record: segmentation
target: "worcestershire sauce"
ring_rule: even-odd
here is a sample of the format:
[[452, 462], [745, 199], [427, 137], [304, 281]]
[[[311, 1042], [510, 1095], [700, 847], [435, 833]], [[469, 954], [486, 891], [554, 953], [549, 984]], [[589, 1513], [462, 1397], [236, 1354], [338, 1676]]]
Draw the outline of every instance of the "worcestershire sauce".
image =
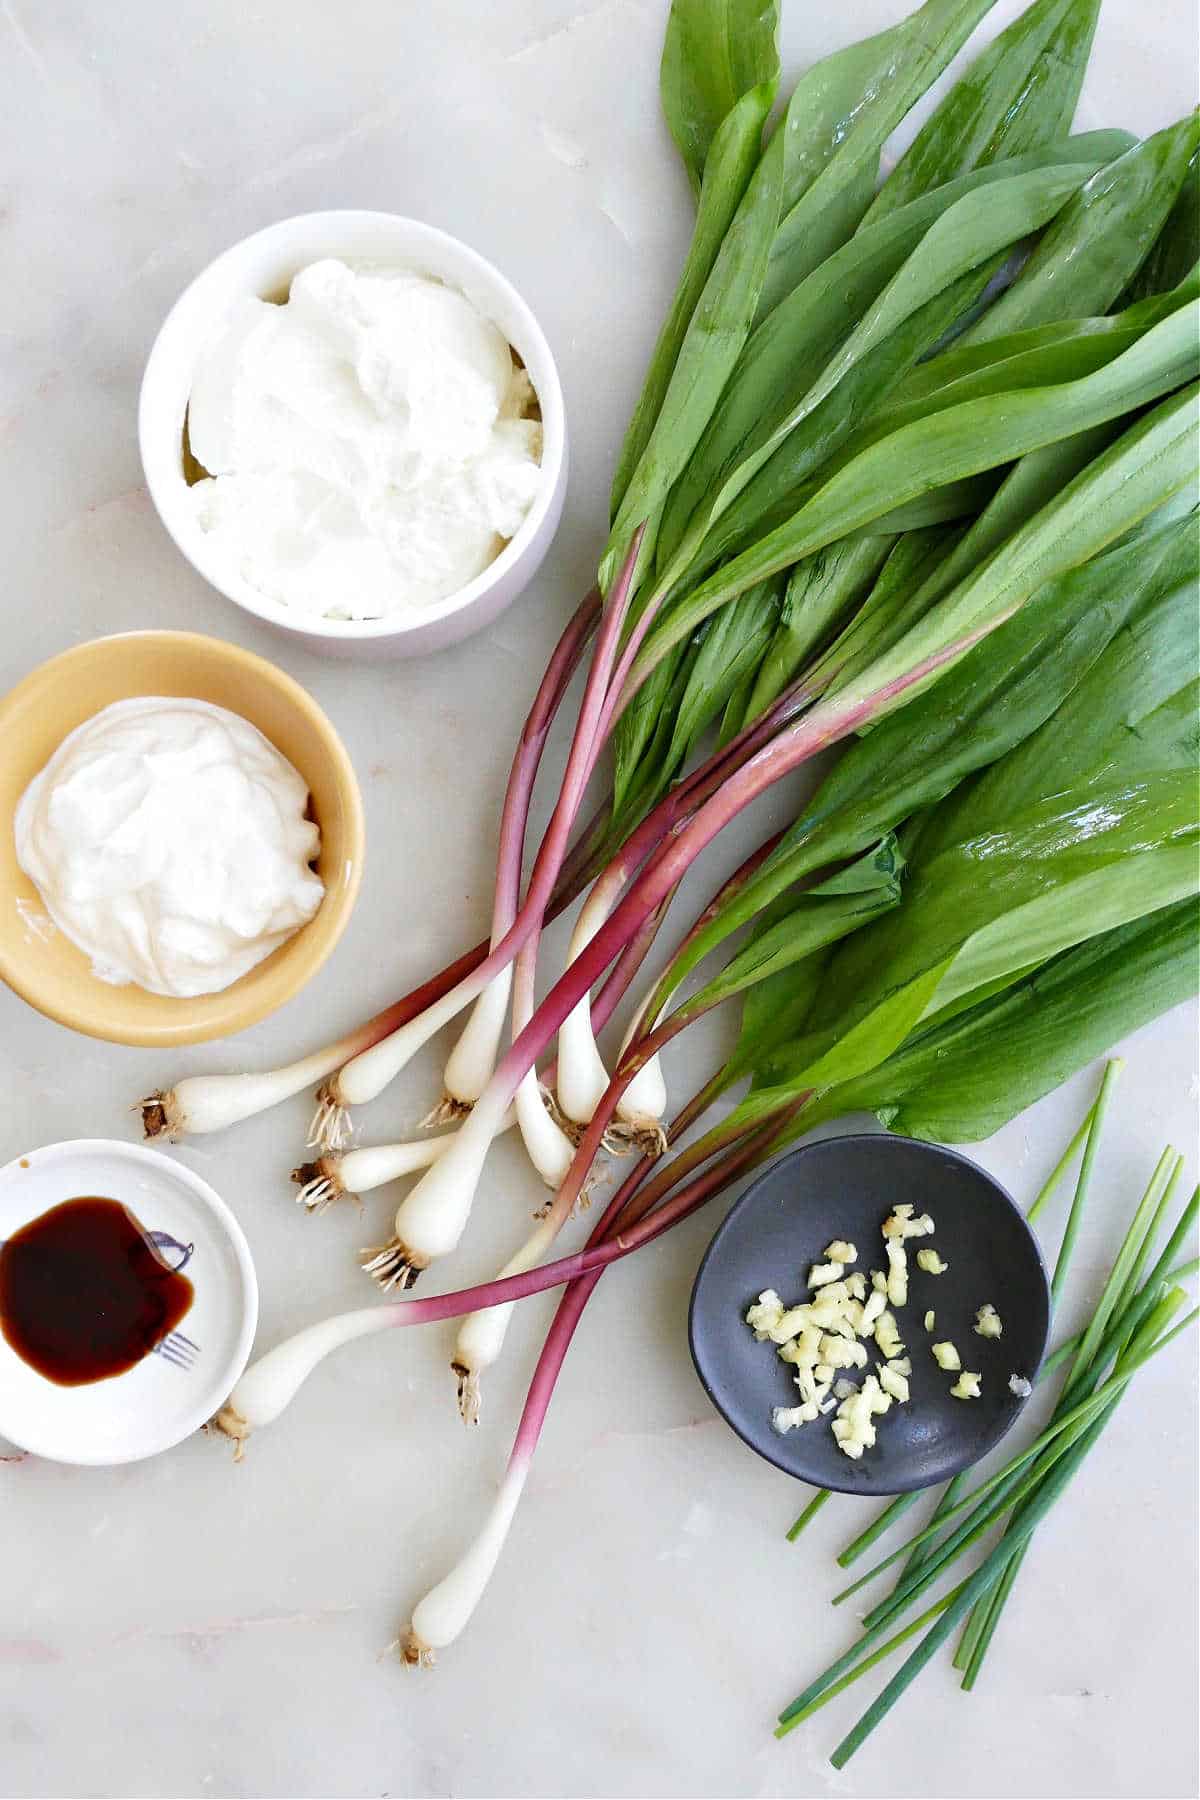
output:
[[191, 1307], [194, 1291], [190, 1280], [167, 1265], [133, 1214], [115, 1199], [83, 1196], [63, 1202], [29, 1222], [0, 1247], [0, 1331], [16, 1353], [46, 1379], [61, 1386], [78, 1386], [122, 1374], [137, 1364], [179, 1323]]

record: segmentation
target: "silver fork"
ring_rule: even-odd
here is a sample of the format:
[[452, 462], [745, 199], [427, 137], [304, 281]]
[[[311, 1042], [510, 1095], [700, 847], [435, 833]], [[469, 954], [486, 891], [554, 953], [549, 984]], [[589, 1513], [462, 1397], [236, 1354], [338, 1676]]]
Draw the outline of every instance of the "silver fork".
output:
[[190, 1370], [194, 1365], [200, 1353], [200, 1347], [184, 1334], [173, 1330], [154, 1347], [154, 1352], [173, 1365], [184, 1370]]

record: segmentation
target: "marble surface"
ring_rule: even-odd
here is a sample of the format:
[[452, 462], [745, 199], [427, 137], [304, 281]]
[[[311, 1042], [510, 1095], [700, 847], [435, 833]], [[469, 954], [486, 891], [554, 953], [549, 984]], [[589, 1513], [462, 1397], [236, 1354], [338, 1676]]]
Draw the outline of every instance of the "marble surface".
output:
[[[309, 687], [343, 731], [365, 788], [371, 854], [361, 905], [337, 956], [302, 998], [237, 1042], [166, 1059], [77, 1039], [0, 994], [2, 1154], [67, 1135], [132, 1135], [131, 1099], [188, 1070], [268, 1066], [403, 989], [486, 925], [492, 833], [507, 755], [539, 667], [597, 553], [610, 460], [687, 238], [688, 195], [658, 116], [655, 87], [665, 0], [511, 0], [507, 3], [151, 1], [1, 0], [5, 196], [0, 491], [7, 571], [0, 687], [63, 647], [104, 631], [167, 624], [230, 636], [278, 660]], [[550, 1302], [535, 1302], [515, 1325], [479, 1431], [468, 1437], [455, 1417], [444, 1329], [362, 1343], [330, 1361], [237, 1470], [221, 1443], [199, 1438], [148, 1464], [109, 1471], [0, 1460], [0, 1793], [14, 1795], [367, 1796], [1184, 1795], [1195, 1791], [1194, 1349], [1187, 1345], [1147, 1374], [1082, 1482], [1039, 1536], [978, 1693], [966, 1699], [939, 1663], [842, 1776], [825, 1759], [860, 1707], [853, 1693], [780, 1746], [769, 1735], [776, 1708], [848, 1641], [849, 1619], [829, 1610], [833, 1552], [855, 1527], [851, 1503], [828, 1506], [801, 1547], [782, 1540], [803, 1495], [739, 1444], [710, 1411], [685, 1352], [685, 1298], [713, 1220], [703, 1218], [603, 1283], [579, 1333], [504, 1562], [467, 1638], [427, 1677], [380, 1657], [413, 1601], [444, 1568], [492, 1493]], [[230, 608], [183, 564], [157, 523], [141, 481], [133, 426], [139, 373], [160, 317], [191, 275], [234, 238], [292, 212], [341, 204], [404, 210], [458, 232], [505, 268], [537, 310], [561, 363], [575, 451], [567, 518], [534, 591], [484, 637], [430, 661], [378, 669], [321, 662]], [[304, 1137], [300, 1100], [253, 1124], [177, 1151], [237, 1208], [261, 1271], [261, 1344], [369, 1295], [352, 1255], [391, 1212], [392, 1195], [314, 1222], [299, 1216], [285, 1178]], [[1193, 1013], [1181, 1008], [1125, 1046], [1130, 1060], [1067, 1311], [1093, 1296], [1117, 1225], [1167, 1136], [1194, 1152]], [[1152, 129], [1192, 103], [1195, 76], [1189, 0], [1107, 0], [1082, 121]], [[982, 1160], [1028, 1200], [1088, 1101], [1093, 1069], [979, 1148]], [[537, 1194], [516, 1155], [503, 1148], [450, 1279], [485, 1275], [516, 1238]], [[893, 19], [898, 0], [813, 8], [788, 1], [784, 37], [787, 68]], [[431, 1051], [363, 1121], [373, 1140], [407, 1131], [433, 1098], [438, 1059]], [[714, 1053], [712, 1035], [670, 1065], [679, 1092]], [[756, 821], [783, 820], [793, 795], [778, 793]], [[706, 883], [740, 854], [734, 843], [708, 863]]]

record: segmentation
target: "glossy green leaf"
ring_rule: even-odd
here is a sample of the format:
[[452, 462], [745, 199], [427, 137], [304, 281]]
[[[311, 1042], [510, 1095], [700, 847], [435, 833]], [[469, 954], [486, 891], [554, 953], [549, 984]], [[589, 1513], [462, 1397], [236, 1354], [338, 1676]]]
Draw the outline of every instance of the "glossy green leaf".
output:
[[823, 1095], [804, 1119], [803, 1129], [848, 1112], [872, 1109], [894, 1132], [945, 1142], [970, 1142], [986, 1138], [1119, 1040], [1193, 995], [1197, 989], [1200, 907], [1191, 899], [1155, 910], [1129, 925], [1092, 937], [998, 995], [962, 1013], [943, 1026], [914, 1036], [893, 1058], [852, 1084]]
[[677, 585], [675, 600], [664, 607], [664, 622], [673, 606], [701, 578], [792, 517], [804, 501], [811, 496], [857, 426], [915, 364], [936, 345], [948, 326], [965, 313], [987, 284], [998, 260], [965, 276], [931, 300], [855, 367], [785, 440], [710, 529], [695, 554], [686, 579]]
[[[971, 398], [1079, 378], [1112, 358], [1162, 318], [1200, 291], [1195, 281], [1185, 282], [1175, 293], [1110, 320], [1103, 317], [1050, 325], [961, 350], [957, 344], [915, 367], [971, 305], [1001, 263], [994, 260], [926, 306], [853, 371], [784, 442], [708, 532], [691, 565], [692, 583], [789, 519], [812, 492], [817, 474], [828, 475], [850, 458], [895, 429]], [[664, 556], [679, 528], [677, 515], [666, 525]], [[1107, 338], [1108, 344], [1079, 345], [1079, 338]], [[955, 517], [954, 509], [946, 507], [936, 516]], [[682, 480], [670, 504], [674, 512]]]
[[1145, 259], [1175, 203], [1200, 139], [1200, 116], [1194, 114], [1139, 143], [1093, 175], [1045, 233], [1015, 282], [965, 335], [962, 341], [971, 344], [1014, 332], [1026, 325], [1105, 311], [1115, 301]]
[[[1060, 709], [1071, 707], [1055, 740], [1061, 767], [1079, 779], [1078, 764], [1067, 764], [1065, 746], [1086, 741], [1079, 722], [1092, 714], [1107, 722], [1106, 698], [1131, 730], [1181, 686], [1195, 658], [1195, 615], [1200, 592], [1199, 550], [1193, 520], [1183, 518], [1140, 533], [1044, 586], [1027, 605], [976, 646], [930, 690], [849, 747], [765, 866], [671, 967], [677, 981], [736, 929], [753, 920], [809, 873], [860, 852], [906, 818], [941, 801], [971, 774], [993, 764], [1001, 802], [1006, 789], [1005, 769], [1023, 796], [1045, 793], [1047, 750], [1044, 740], [1026, 762], [1016, 747], [1044, 728], [1051, 735]], [[1140, 671], [1144, 686], [1130, 685]]]
[[969, 67], [928, 120], [887, 179], [864, 223], [868, 224], [962, 171], [1021, 154], [1069, 131], [1086, 68], [1099, 9], [1099, 0], [1035, 0]]
[[1063, 789], [1095, 779], [1135, 780], [1150, 772], [1196, 766], [1200, 721], [1192, 703], [1197, 661], [1196, 622], [1200, 591], [1200, 534], [1191, 515], [1109, 553], [1110, 578], [1127, 570], [1129, 579], [1144, 584], [1136, 609], [1130, 610], [1088, 672], [1049, 717], [1008, 754], [938, 809], [937, 835], [930, 838], [930, 849], [964, 834], [967, 827], [983, 831], [1043, 793], [1049, 772]]
[[728, 964], [687, 1003], [687, 1010], [697, 1014], [771, 979], [900, 905], [903, 859], [894, 836], [890, 834], [849, 868], [798, 897], [786, 915], [749, 941]]
[[865, 599], [895, 540], [889, 536], [858, 533], [807, 559], [790, 573], [784, 602], [769, 650], [761, 663], [745, 716], [756, 717], [789, 685], [810, 655], [827, 639], [849, 610]]
[[893, 645], [938, 595], [932, 575], [943, 566], [963, 534], [961, 527], [936, 526], [907, 532], [899, 538], [864, 604], [827, 650], [812, 664], [807, 677], [812, 695], [835, 690], [881, 652]]
[[686, 332], [738, 207], [743, 198], [760, 155], [762, 129], [774, 97], [774, 85], [766, 81], [743, 95], [721, 122], [708, 149], [692, 240], [673, 300], [657, 340], [642, 389], [623, 442], [614, 477], [610, 505], [615, 516], [659, 416]]
[[673, 778], [720, 712], [744, 673], [757, 668], [776, 631], [783, 604], [783, 580], [781, 576], [748, 591], [732, 607], [713, 617], [699, 637], [681, 698], [674, 710], [670, 745], [657, 776], [662, 789]]
[[772, 1060], [766, 1078], [800, 1087], [823, 1087], [846, 1080], [885, 1060], [924, 1015], [947, 1007], [962, 995], [996, 985], [1092, 936], [1195, 892], [1200, 873], [1196, 784], [1189, 776], [1171, 772], [1142, 782], [1057, 794], [1010, 819], [1005, 829], [979, 833], [920, 862], [907, 883], [904, 906], [848, 941], [831, 964], [802, 1039]]
[[952, 59], [994, 0], [930, 0], [888, 31], [846, 47], [809, 70], [799, 82], [779, 129], [789, 140], [784, 206], [759, 307], [761, 317], [843, 242], [861, 218], [845, 205], [847, 193], [853, 194], [864, 212], [870, 201], [882, 144]]
[[1091, 164], [1068, 162], [1005, 175], [1004, 168], [981, 171], [921, 198], [853, 238], [788, 296], [753, 334], [667, 508], [660, 533], [658, 560], [671, 559], [665, 583], [677, 578], [712, 525], [780, 445], [860, 363], [932, 299], [1052, 218], [1081, 184]]
[[[969, 527], [962, 532], [956, 544], [911, 596], [906, 609], [894, 622], [889, 644], [877, 643], [877, 655], [901, 640], [901, 626], [918, 623], [937, 602], [980, 566], [1088, 465], [1119, 433], [1119, 421], [1108, 422], [1030, 451], [1013, 466]], [[838, 692], [853, 680], [857, 670], [847, 670], [831, 685], [830, 692]]]
[[1057, 323], [941, 354], [905, 375], [830, 461], [830, 472], [888, 434], [970, 399], [1081, 379], [1114, 359], [1157, 324], [1200, 295], [1200, 279], [1192, 279], [1170, 293], [1131, 306], [1119, 314]]
[[660, 97], [664, 116], [696, 193], [700, 193], [715, 142], [726, 119], [750, 89], [774, 89], [780, 76], [777, 46], [778, 0], [671, 0], [660, 69]]
[[1200, 152], [1192, 157], [1175, 203], [1149, 254], [1134, 278], [1124, 298], [1127, 303], [1165, 293], [1194, 276], [1200, 259]]
[[[1072, 383], [965, 402], [902, 429], [864, 451], [822, 485], [794, 517], [702, 582], [648, 640], [637, 662], [640, 675], [719, 606], [755, 583], [850, 532], [865, 528], [897, 506], [953, 481], [1014, 460], [1030, 451], [1134, 411], [1196, 377], [1200, 364], [1200, 302], [1173, 313], [1104, 367]], [[1156, 489], [1151, 467], [1166, 448], [1176, 488], [1187, 480], [1187, 438], [1195, 408], [1194, 395], [1156, 411], [1154, 443], [1131, 436], [1126, 462], [1145, 465], [1147, 495]], [[1006, 603], [999, 592], [980, 605], [985, 588], [963, 591], [960, 604], [939, 609], [935, 639], [920, 647], [920, 655], [936, 655], [961, 633], [974, 629], [993, 606], [1000, 616]], [[1082, 517], [1089, 502], [1071, 486], [1056, 509], [1051, 529], [1065, 542], [1089, 543], [1094, 519]], [[894, 661], [863, 673], [863, 682], [898, 679], [910, 646], [907, 637], [893, 654]], [[1053, 572], [1054, 549], [1044, 538], [1035, 553], [1032, 542], [1020, 546], [1028, 568], [1030, 555], [1043, 559], [1037, 586]], [[1097, 464], [1097, 492], [1113, 498], [1114, 518], [1122, 517], [1119, 484]], [[1113, 533], [1072, 559], [1078, 562], [1110, 540]]]
[[657, 774], [670, 741], [674, 717], [687, 683], [694, 654], [694, 645], [680, 642], [673, 653], [657, 667], [652, 678], [620, 717], [614, 736], [614, 794], [612, 828], [614, 849], [647, 809], [660, 787]]
[[638, 526], [659, 510], [704, 429], [749, 334], [780, 210], [784, 161], [777, 133], [755, 169], [723, 240], [682, 337], [660, 407], [624, 493], [601, 564], [600, 581], [605, 592]]

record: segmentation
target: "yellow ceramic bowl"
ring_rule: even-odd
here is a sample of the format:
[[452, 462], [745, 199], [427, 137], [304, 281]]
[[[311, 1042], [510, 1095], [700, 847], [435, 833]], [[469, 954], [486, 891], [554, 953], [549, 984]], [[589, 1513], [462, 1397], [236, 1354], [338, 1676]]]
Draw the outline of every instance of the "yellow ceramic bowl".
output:
[[[296, 994], [326, 961], [348, 921], [360, 883], [365, 842], [361, 798], [352, 765], [330, 721], [300, 685], [269, 662], [225, 641], [176, 631], [144, 631], [104, 637], [69, 650], [35, 669], [0, 702], [0, 978], [34, 1007], [66, 1026], [93, 1037], [136, 1046], [172, 1046], [211, 1040], [241, 1031], [267, 1016]], [[151, 695], [194, 698], [223, 706], [250, 721], [290, 760], [308, 784], [322, 839], [317, 868], [327, 890], [316, 916], [273, 954], [222, 992], [187, 1000], [155, 995], [133, 985], [113, 986], [93, 976], [87, 957], [59, 932], [36, 928], [46, 917], [37, 891], [18, 866], [12, 822], [21, 794], [68, 734], [111, 702]]]

